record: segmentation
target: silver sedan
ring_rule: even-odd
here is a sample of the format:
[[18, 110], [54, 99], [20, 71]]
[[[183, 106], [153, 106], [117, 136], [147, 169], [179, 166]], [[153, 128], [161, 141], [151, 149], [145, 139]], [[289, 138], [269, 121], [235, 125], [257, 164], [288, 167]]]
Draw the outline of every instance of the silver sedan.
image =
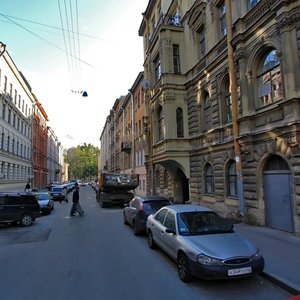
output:
[[146, 226], [148, 238], [148, 246], [153, 249], [157, 245], [172, 258], [177, 262], [178, 274], [182, 281], [187, 282], [191, 280], [193, 276], [206, 279], [215, 279], [234, 278], [246, 276], [262, 272], [264, 265], [264, 260], [258, 248], [249, 241], [238, 234], [234, 232], [233, 225], [229, 223], [213, 211], [205, 207], [194, 205], [185, 204], [181, 205], [172, 205], [164, 207], [148, 217]]

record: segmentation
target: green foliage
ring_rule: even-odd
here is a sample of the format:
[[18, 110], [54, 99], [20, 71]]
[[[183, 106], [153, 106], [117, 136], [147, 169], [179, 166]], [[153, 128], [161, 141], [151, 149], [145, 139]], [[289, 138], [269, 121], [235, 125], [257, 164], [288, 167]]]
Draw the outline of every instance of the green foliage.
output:
[[93, 178], [97, 178], [98, 174], [98, 159], [100, 151], [98, 147], [93, 146], [92, 144], [88, 144], [84, 143], [83, 145], [80, 145], [75, 148], [69, 148], [65, 157], [65, 162], [69, 164], [69, 178], [71, 179], [75, 178], [78, 179], [89, 180]]

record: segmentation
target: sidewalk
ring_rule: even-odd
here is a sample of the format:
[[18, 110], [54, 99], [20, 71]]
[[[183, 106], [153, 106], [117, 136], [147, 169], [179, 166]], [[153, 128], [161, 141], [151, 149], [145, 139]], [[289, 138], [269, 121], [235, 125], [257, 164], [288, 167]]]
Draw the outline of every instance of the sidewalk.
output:
[[265, 261], [264, 275], [270, 279], [275, 281], [285, 287], [289, 289], [292, 293], [300, 295], [300, 239], [292, 234], [266, 227], [261, 227], [244, 224], [235, 224], [235, 231], [246, 237], [259, 247], [264, 257]]

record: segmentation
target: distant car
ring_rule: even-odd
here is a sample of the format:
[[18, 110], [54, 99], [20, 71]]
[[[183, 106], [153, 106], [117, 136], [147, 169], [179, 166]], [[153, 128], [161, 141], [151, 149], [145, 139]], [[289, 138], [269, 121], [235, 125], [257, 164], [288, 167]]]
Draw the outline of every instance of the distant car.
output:
[[69, 202], [68, 201], [67, 193], [67, 189], [66, 186], [62, 185], [58, 185], [60, 186], [56, 186], [52, 187], [51, 191], [50, 192], [51, 195], [53, 200], [55, 201], [59, 201], [61, 203], [63, 201]]
[[25, 193], [11, 192], [0, 192], [0, 223], [19, 223], [23, 226], [30, 226], [34, 222], [36, 218], [40, 217], [42, 215], [40, 206], [36, 195], [30, 192]]
[[147, 218], [150, 214], [154, 213], [162, 207], [167, 205], [171, 205], [172, 203], [168, 198], [161, 196], [145, 196], [143, 197], [136, 197], [131, 200], [129, 204], [125, 204], [123, 212], [123, 218], [124, 224], [128, 224], [132, 226], [134, 234], [137, 235], [146, 232], [146, 224]]
[[41, 211], [45, 214], [50, 214], [54, 208], [54, 202], [50, 193], [48, 192], [39, 192], [35, 193], [38, 199], [39, 205], [40, 203]]
[[234, 232], [233, 225], [229, 223], [213, 211], [205, 207], [194, 205], [184, 204], [164, 207], [154, 214], [150, 215], [147, 220], [147, 224], [148, 246], [153, 249], [157, 245], [172, 258], [177, 262], [178, 275], [182, 281], [187, 282], [191, 280], [193, 276], [206, 279], [224, 279], [242, 277], [262, 272], [264, 265], [264, 259], [258, 248], [249, 241], [238, 234]]

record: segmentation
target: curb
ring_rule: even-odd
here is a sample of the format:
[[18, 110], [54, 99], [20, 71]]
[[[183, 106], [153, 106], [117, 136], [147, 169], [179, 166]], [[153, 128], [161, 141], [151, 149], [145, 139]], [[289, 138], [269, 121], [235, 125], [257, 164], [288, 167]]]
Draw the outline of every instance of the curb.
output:
[[289, 292], [293, 295], [300, 295], [300, 291], [298, 288], [294, 287], [290, 284], [287, 283], [280, 279], [275, 276], [272, 276], [272, 275], [265, 272], [262, 272], [260, 275], [264, 278], [265, 278], [279, 286]]

